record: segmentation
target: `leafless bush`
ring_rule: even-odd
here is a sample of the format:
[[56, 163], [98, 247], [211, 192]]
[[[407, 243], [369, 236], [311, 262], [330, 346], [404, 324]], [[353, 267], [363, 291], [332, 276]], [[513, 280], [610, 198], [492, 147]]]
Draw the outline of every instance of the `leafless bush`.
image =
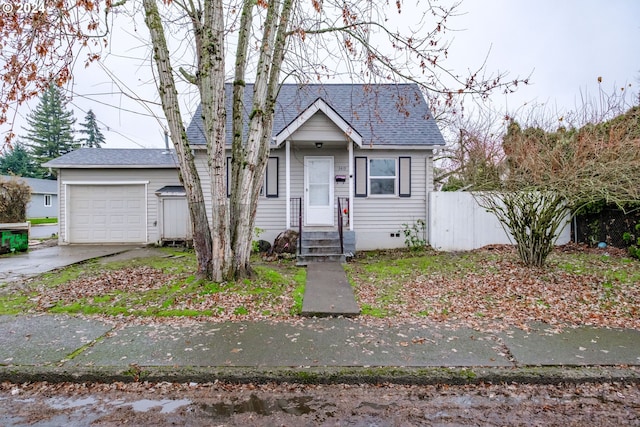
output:
[[7, 180], [0, 179], [0, 223], [13, 223], [26, 221], [26, 207], [31, 198], [31, 188], [25, 183], [15, 179]]

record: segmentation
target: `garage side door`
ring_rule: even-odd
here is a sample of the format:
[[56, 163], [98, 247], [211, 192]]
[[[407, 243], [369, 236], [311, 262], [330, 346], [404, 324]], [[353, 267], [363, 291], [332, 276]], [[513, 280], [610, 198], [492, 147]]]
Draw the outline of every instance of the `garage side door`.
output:
[[140, 184], [131, 185], [69, 185], [68, 190], [69, 203], [68, 214], [68, 242], [73, 243], [142, 243], [146, 242], [145, 186]]

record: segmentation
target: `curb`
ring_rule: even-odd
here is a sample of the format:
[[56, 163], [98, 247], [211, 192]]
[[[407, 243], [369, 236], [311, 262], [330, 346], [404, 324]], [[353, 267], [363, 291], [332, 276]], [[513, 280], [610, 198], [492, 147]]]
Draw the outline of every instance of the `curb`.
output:
[[339, 368], [273, 368], [267, 369], [249, 368], [193, 367], [178, 368], [172, 367], [144, 367], [133, 365], [126, 369], [119, 367], [98, 367], [69, 369], [51, 366], [0, 366], [0, 381], [13, 383], [38, 382], [46, 381], [52, 383], [70, 382], [75, 383], [92, 382], [103, 383], [126, 382], [142, 382], [205, 383], [219, 381], [234, 383], [253, 383], [258, 384], [273, 383], [336, 384], [376, 384], [387, 383], [409, 385], [469, 385], [487, 383], [552, 384], [603, 383], [612, 382], [640, 384], [640, 371], [626, 366], [569, 367], [565, 366], [502, 368], [486, 368], [482, 367], [462, 368], [442, 368], [351, 367]]

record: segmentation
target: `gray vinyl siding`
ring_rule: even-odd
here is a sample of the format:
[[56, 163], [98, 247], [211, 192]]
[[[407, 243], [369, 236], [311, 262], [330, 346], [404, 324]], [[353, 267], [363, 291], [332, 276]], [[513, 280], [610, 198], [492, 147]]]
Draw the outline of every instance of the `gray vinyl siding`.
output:
[[37, 193], [32, 193], [30, 202], [27, 206], [27, 219], [36, 218], [54, 218], [58, 216], [58, 194], [49, 194], [51, 197], [51, 206], [49, 207], [45, 206], [45, 194]]
[[[264, 195], [260, 196], [259, 202], [256, 214], [255, 226], [265, 231], [260, 237], [261, 238], [272, 241], [278, 233], [285, 230], [286, 220], [286, 194], [285, 165], [285, 154], [283, 150], [279, 151], [274, 150], [270, 153], [270, 157], [278, 157], [278, 197], [267, 197]], [[207, 212], [211, 212], [211, 180], [207, 165], [205, 150], [198, 150], [196, 153], [196, 164], [206, 202]], [[227, 152], [227, 156], [230, 156], [230, 152]]]
[[300, 128], [291, 135], [290, 140], [295, 141], [312, 141], [310, 142], [321, 141], [325, 142], [328, 141], [337, 141], [346, 143], [347, 139], [344, 132], [337, 126], [322, 112], [318, 111]]
[[[353, 215], [358, 249], [368, 249], [400, 247], [404, 246], [404, 237], [400, 231], [400, 236], [396, 235], [402, 228], [403, 224], [413, 224], [419, 219], [427, 221], [427, 181], [432, 171], [431, 151], [367, 150], [356, 150], [355, 156], [366, 156], [367, 160], [378, 158], [393, 158], [397, 160], [401, 155], [411, 157], [411, 197], [389, 196], [377, 196], [369, 194], [365, 197], [354, 198]], [[396, 191], [398, 185], [396, 181]]]
[[[427, 221], [427, 192], [432, 190], [432, 154], [430, 150], [376, 150], [356, 149], [353, 156], [364, 156], [368, 159], [377, 158], [392, 158], [397, 160], [402, 156], [411, 158], [411, 197], [389, 196], [371, 196], [353, 199], [354, 229], [359, 250], [366, 249], [404, 247], [404, 235], [395, 236], [402, 228], [402, 224], [412, 224], [419, 219]], [[304, 157], [311, 156], [334, 157], [334, 175], [345, 175], [348, 179], [343, 183], [334, 183], [334, 204], [338, 197], [349, 198], [349, 162], [346, 144], [332, 147], [325, 144], [320, 150], [309, 142], [303, 143], [291, 142], [290, 158], [291, 175], [290, 180], [291, 198], [304, 197]], [[278, 157], [278, 198], [260, 197], [256, 218], [256, 227], [264, 230], [260, 238], [272, 242], [279, 232], [284, 231], [286, 224], [286, 155], [284, 147], [270, 152], [270, 157]], [[196, 159], [208, 208], [210, 212], [210, 181], [206, 166], [206, 155], [199, 150]], [[337, 210], [334, 205], [335, 219], [337, 221]], [[292, 228], [297, 226], [292, 218]]]
[[[127, 181], [132, 182], [139, 182], [148, 181], [146, 188], [147, 203], [146, 207], [147, 227], [147, 243], [153, 243], [159, 241], [160, 235], [159, 200], [155, 193], [159, 189], [168, 185], [180, 185], [177, 169], [93, 169], [60, 169], [58, 177], [59, 187], [59, 200], [60, 206], [66, 206], [67, 193], [65, 183], [82, 182], [100, 184], [107, 184]], [[66, 209], [60, 209], [59, 224], [59, 243], [67, 243]]]

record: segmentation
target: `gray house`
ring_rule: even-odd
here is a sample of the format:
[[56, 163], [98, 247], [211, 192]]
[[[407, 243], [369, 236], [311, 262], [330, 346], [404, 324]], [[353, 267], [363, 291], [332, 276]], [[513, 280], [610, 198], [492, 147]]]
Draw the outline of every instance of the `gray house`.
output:
[[[278, 95], [269, 159], [255, 225], [264, 231], [260, 238], [271, 241], [283, 230], [301, 227], [305, 234], [315, 230], [328, 231], [341, 229], [355, 240], [355, 247], [359, 250], [402, 247], [405, 243], [400, 231], [403, 224], [427, 219], [428, 192], [433, 188], [433, 151], [446, 144], [417, 85], [341, 85], [283, 85]], [[155, 149], [80, 149], [48, 162], [46, 166], [57, 169], [61, 202], [59, 243], [150, 243], [190, 236], [184, 189], [180, 186], [176, 159], [171, 151]], [[186, 131], [203, 181], [205, 197], [209, 195], [205, 137], [202, 132], [200, 107]], [[230, 144], [231, 118], [228, 114], [227, 139]], [[249, 107], [252, 88], [249, 84], [245, 106]], [[227, 165], [231, 155], [227, 150]]]
[[27, 207], [27, 218], [55, 218], [58, 214], [58, 188], [57, 181], [33, 178], [6, 176], [0, 176], [4, 180], [16, 179], [25, 183], [31, 187], [31, 199]]

